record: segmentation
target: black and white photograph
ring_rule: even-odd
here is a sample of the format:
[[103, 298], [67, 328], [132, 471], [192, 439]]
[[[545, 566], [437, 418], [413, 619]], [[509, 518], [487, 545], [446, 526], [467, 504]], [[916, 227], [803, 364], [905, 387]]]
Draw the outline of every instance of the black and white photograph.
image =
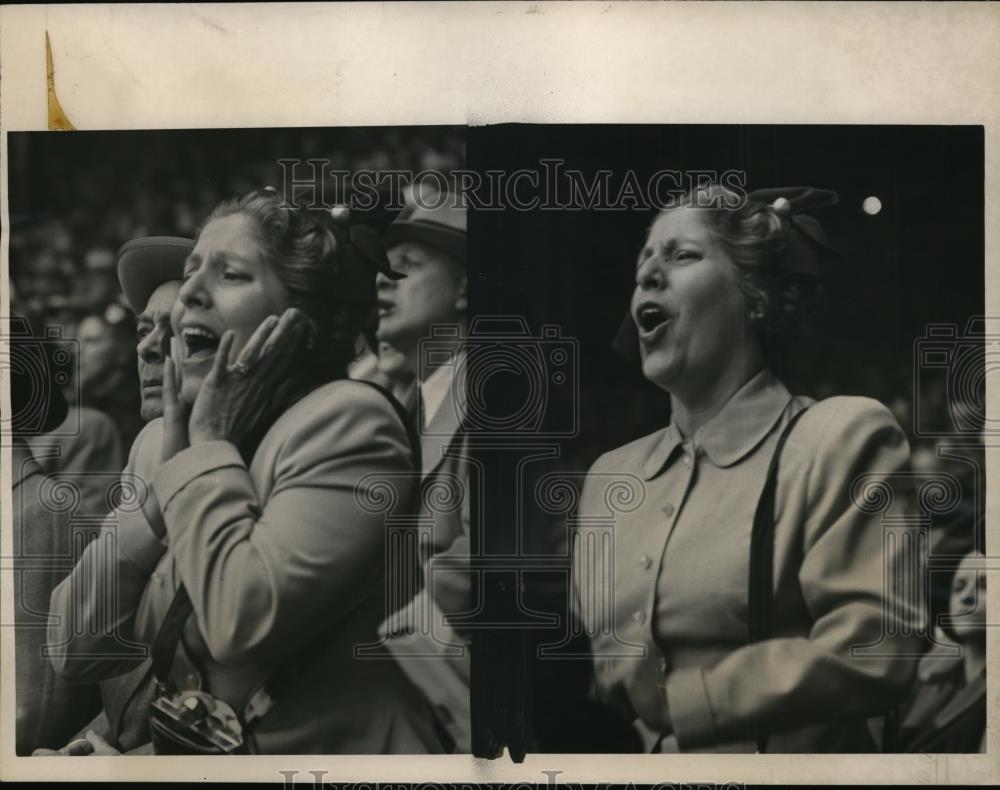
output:
[[[447, 196], [449, 180], [465, 161], [463, 128], [404, 128], [11, 135], [11, 353], [17, 627], [17, 752], [24, 755], [193, 754], [442, 754], [470, 750], [468, 640], [461, 628], [442, 639], [444, 613], [464, 609], [463, 574], [451, 584], [424, 585], [422, 568], [436, 552], [460, 551], [467, 534], [460, 497], [426, 533], [437, 542], [406, 538], [422, 518], [421, 492], [435, 474], [461, 474], [440, 448], [454, 442], [457, 426], [445, 400], [454, 366], [418, 381], [417, 347], [431, 323], [462, 323], [465, 311], [465, 212]], [[434, 612], [443, 623], [422, 647], [414, 618]], [[415, 405], [424, 386], [421, 413], [438, 444], [422, 448]], [[380, 182], [390, 171], [397, 175], [391, 197]], [[447, 653], [427, 668], [432, 647]]]
[[997, 247], [996, 12], [970, 3], [391, 3], [8, 6], [0, 9], [0, 768], [3, 780], [234, 781], [463, 789], [473, 785], [743, 787], [753, 783], [996, 783], [995, 608], [1000, 305], [991, 253]]
[[[495, 736], [490, 704], [508, 697], [527, 714], [525, 752], [981, 752], [985, 733], [984, 394], [988, 322], [983, 314], [982, 129], [973, 127], [504, 127], [462, 128], [16, 135], [11, 221], [12, 340], [48, 364], [42, 404], [30, 369], [13, 368], [19, 481], [14, 543], [51, 566], [20, 571], [18, 747], [22, 753], [467, 753]], [[915, 166], [950, 150], [948, 175], [929, 185]], [[472, 719], [469, 695], [481, 694], [486, 712]], [[475, 641], [485, 655], [473, 673], [468, 649]], [[528, 673], [503, 671], [527, 659]]]
[[[508, 412], [535, 393], [545, 403], [539, 440], [523, 453], [519, 491], [521, 546], [525, 547], [523, 625], [532, 668], [523, 692], [530, 708], [529, 752], [983, 752], [986, 720], [984, 447], [994, 425], [985, 423], [985, 379], [996, 364], [997, 327], [984, 317], [982, 127], [609, 126], [506, 126], [471, 131], [469, 159], [485, 172], [522, 173], [517, 211], [472, 213], [472, 271], [505, 272], [539, 350], [538, 381], [525, 363], [506, 386]], [[571, 585], [554, 557], [572, 565]], [[563, 369], [577, 386], [557, 386]]]

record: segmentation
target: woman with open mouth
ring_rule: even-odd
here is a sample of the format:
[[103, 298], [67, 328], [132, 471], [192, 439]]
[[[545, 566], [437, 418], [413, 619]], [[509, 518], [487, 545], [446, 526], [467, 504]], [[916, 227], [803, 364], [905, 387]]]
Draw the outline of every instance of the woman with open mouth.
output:
[[[596, 689], [600, 698], [632, 721], [650, 752], [852, 752], [876, 750], [879, 715], [890, 712], [908, 688], [920, 649], [918, 595], [902, 598], [899, 589], [916, 589], [918, 578], [887, 579], [885, 568], [899, 568], [900, 546], [883, 542], [879, 486], [892, 486], [894, 515], [904, 518], [915, 509], [903, 476], [908, 464], [908, 441], [888, 410], [878, 402], [861, 397], [833, 397], [817, 402], [791, 394], [774, 370], [780, 343], [798, 334], [806, 295], [815, 291], [824, 251], [832, 251], [817, 221], [801, 212], [837, 202], [835, 193], [803, 188], [738, 195], [717, 185], [694, 192], [654, 220], [637, 260], [630, 315], [619, 337], [641, 360], [643, 374], [670, 397], [671, 421], [665, 428], [600, 457], [587, 475], [580, 501], [574, 572], [579, 613], [592, 642]], [[613, 516], [613, 540], [601, 531]]]
[[[61, 674], [81, 681], [113, 676], [134, 668], [150, 651], [159, 694], [149, 712], [156, 753], [425, 753], [445, 750], [429, 708], [387, 654], [379, 655], [377, 628], [386, 615], [387, 506], [406, 513], [420, 468], [404, 412], [377, 387], [345, 378], [358, 335], [374, 311], [376, 272], [394, 276], [373, 228], [348, 221], [345, 210], [309, 212], [287, 207], [276, 191], [265, 188], [219, 205], [205, 222], [185, 266], [183, 281], [171, 317], [174, 339], [164, 376], [164, 417], [146, 433], [144, 447], [159, 456], [142, 507], [122, 516], [110, 561], [100, 540], [87, 550], [71, 576], [54, 595], [50, 643], [61, 647], [53, 661]], [[355, 657], [360, 647], [372, 661]]]

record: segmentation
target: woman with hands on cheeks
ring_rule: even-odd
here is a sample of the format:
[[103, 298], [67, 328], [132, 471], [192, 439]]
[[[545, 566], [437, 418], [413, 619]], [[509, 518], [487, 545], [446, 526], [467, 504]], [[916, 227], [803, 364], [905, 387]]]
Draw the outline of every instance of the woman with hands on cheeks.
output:
[[[385, 616], [385, 512], [364, 505], [376, 478], [390, 479], [402, 504], [414, 494], [419, 465], [398, 406], [374, 386], [345, 378], [356, 338], [374, 309], [376, 272], [394, 276], [373, 228], [350, 223], [342, 210], [310, 212], [287, 207], [275, 190], [264, 188], [219, 205], [208, 218], [197, 237], [171, 317], [174, 337], [164, 380], [164, 417], [149, 425], [134, 456], [147, 475], [148, 494], [141, 506], [119, 516], [111, 551], [88, 547], [70, 578], [54, 592], [49, 634], [57, 672], [74, 679], [93, 680], [125, 673], [150, 655], [165, 700], [179, 700], [193, 714], [206, 709], [243, 729], [242, 751], [266, 753], [419, 753], [443, 751], [431, 712], [392, 661], [354, 659], [355, 645], [378, 643], [377, 627]], [[154, 726], [154, 743], [161, 750], [162, 732]], [[163, 709], [157, 701], [152, 712], [155, 725]]]
[[[165, 360], [163, 397], [164, 408], [161, 462], [167, 462], [184, 449], [211, 441], [227, 441], [242, 451], [253, 441], [255, 432], [263, 429], [279, 404], [288, 400], [296, 385], [295, 380], [287, 377], [297, 349], [305, 336], [316, 332], [310, 320], [296, 308], [288, 307], [281, 316], [271, 315], [263, 319], [250, 336], [238, 339], [235, 329], [226, 329], [214, 348], [213, 332], [203, 323], [186, 318], [183, 303], [179, 301], [173, 312], [171, 322], [174, 335], [183, 339], [179, 361], [169, 357]], [[154, 531], [163, 536], [165, 527], [153, 489], [143, 505]]]

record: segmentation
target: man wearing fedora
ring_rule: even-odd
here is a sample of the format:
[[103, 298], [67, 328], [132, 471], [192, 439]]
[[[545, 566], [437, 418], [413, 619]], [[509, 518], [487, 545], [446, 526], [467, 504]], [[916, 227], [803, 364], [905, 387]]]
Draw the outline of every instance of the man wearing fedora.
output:
[[[438, 195], [433, 205], [409, 204], [386, 231], [384, 241], [392, 267], [407, 276], [399, 281], [378, 276], [379, 341], [392, 346], [401, 365], [417, 378], [418, 394], [415, 418], [421, 435], [422, 491], [438, 484], [450, 491], [450, 503], [440, 506], [433, 496], [420, 497], [420, 523], [431, 528], [430, 542], [421, 555], [422, 587], [404, 608], [388, 618], [381, 628], [388, 647], [409, 677], [424, 693], [458, 752], [471, 752], [469, 697], [469, 633], [460, 625], [460, 616], [472, 610], [471, 595], [468, 483], [469, 470], [464, 433], [462, 429], [465, 386], [463, 346], [466, 328], [466, 210], [449, 195]], [[425, 341], [433, 337], [433, 353], [426, 353]]]
[[[158, 462], [162, 426], [158, 419], [163, 413], [162, 389], [165, 361], [169, 352], [170, 330], [170, 312], [181, 284], [184, 263], [194, 244], [191, 239], [161, 236], [129, 240], [121, 247], [117, 255], [118, 275], [125, 299], [136, 314], [138, 374], [141, 395], [140, 410], [146, 425], [133, 443], [123, 477], [126, 487], [129, 479], [149, 480]], [[140, 748], [149, 741], [148, 710], [153, 694], [153, 685], [147, 661], [128, 673], [100, 682], [103, 712], [78, 734], [77, 738], [57, 753], [74, 755], [93, 754], [110, 754]], [[142, 518], [141, 514], [116, 510], [105, 521], [104, 529], [113, 530], [125, 518]], [[140, 566], [144, 560], [141, 555], [131, 556], [132, 562]], [[130, 547], [116, 544], [117, 551], [127, 553]]]

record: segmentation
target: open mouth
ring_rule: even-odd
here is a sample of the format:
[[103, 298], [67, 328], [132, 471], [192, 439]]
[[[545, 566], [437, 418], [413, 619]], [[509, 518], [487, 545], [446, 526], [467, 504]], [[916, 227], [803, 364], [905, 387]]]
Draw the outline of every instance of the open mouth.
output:
[[669, 317], [665, 311], [659, 306], [653, 303], [647, 302], [640, 305], [635, 314], [637, 324], [642, 335], [651, 335], [656, 332], [667, 324]]
[[221, 338], [214, 332], [206, 327], [199, 325], [190, 325], [183, 328], [182, 334], [186, 359], [194, 359], [205, 358], [214, 356]]
[[394, 302], [381, 298], [377, 300], [377, 307], [378, 315], [382, 317], [390, 313], [394, 307]]

